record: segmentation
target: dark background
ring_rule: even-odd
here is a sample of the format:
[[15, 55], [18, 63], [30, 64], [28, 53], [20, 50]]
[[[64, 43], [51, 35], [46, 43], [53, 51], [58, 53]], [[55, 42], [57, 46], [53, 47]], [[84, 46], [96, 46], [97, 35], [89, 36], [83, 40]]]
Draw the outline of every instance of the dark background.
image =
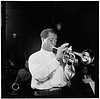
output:
[[[55, 29], [58, 34], [58, 42], [57, 46], [59, 46], [64, 43], [68, 42], [73, 48], [73, 51], [80, 52], [88, 48], [93, 50], [95, 54], [95, 65], [97, 69], [96, 68], [97, 75], [98, 73], [98, 63], [99, 57], [98, 59], [99, 52], [98, 54], [99, 38], [99, 11], [99, 2], [97, 1], [91, 1], [93, 2], [87, 1], [83, 1], [77, 2], [79, 1], [70, 2], [66, 1], [60, 2], [61, 1], [47, 2], [41, 2], [33, 1], [35, 2], [29, 1], [31, 2], [25, 1], [18, 1], [10, 2], [12, 1], [3, 2], [2, 0], [1, 5], [2, 3], [1, 9], [2, 15], [1, 30], [2, 50], [1, 49], [2, 55], [2, 77], [5, 77], [4, 73], [5, 71], [5, 61], [9, 58], [11, 53], [13, 53], [15, 58], [16, 58], [16, 65], [20, 67], [22, 60], [22, 56], [26, 60], [33, 53], [40, 49], [41, 45], [40, 36], [41, 31], [46, 28], [51, 28]], [[62, 27], [61, 30], [57, 30], [56, 25], [58, 22], [62, 23]], [[14, 32], [16, 35], [15, 39], [13, 36]]]

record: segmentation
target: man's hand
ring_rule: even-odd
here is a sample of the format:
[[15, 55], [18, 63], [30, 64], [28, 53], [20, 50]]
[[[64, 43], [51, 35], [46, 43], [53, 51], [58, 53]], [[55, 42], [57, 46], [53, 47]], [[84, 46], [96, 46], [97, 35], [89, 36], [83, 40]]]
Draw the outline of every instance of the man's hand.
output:
[[59, 47], [57, 51], [56, 58], [57, 60], [61, 60], [64, 56], [63, 52], [66, 50], [66, 46], [70, 45], [68, 44], [70, 43], [65, 43], [60, 46], [62, 47]]
[[70, 79], [68, 82], [67, 80], [67, 87], [70, 87], [71, 85]]
[[51, 79], [52, 78], [55, 71], [55, 70], [51, 72], [47, 77], [40, 79], [36, 79], [38, 82], [38, 84], [42, 84], [47, 81]]

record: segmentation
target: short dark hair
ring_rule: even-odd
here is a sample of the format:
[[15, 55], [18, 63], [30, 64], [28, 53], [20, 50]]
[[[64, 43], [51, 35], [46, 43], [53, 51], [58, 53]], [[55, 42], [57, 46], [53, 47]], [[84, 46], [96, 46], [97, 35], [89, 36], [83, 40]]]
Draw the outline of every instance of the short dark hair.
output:
[[47, 38], [49, 33], [53, 33], [56, 34], [55, 30], [50, 28], [46, 29], [45, 29], [41, 32], [40, 37], [46, 39]]

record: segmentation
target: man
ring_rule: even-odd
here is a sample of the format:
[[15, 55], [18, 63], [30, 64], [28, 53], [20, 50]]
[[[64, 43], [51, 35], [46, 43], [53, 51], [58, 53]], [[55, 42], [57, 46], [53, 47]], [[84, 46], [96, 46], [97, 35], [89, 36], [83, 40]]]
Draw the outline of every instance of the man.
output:
[[[17, 74], [16, 78], [13, 84], [12, 85], [13, 92], [10, 94], [15, 95], [22, 95], [23, 94], [24, 95], [28, 95], [28, 91], [27, 94], [26, 94], [26, 90], [32, 90], [30, 87], [31, 74], [30, 74], [28, 66], [28, 62], [26, 59], [24, 68], [20, 69]], [[25, 86], [25, 87], [24, 88], [24, 86]], [[23, 91], [23, 89], [24, 89], [24, 90]]]
[[[42, 42], [42, 43], [40, 51], [38, 51], [30, 56], [28, 61], [29, 65], [29, 70], [32, 76], [31, 85], [32, 88], [35, 89], [36, 89], [34, 96], [35, 94], [35, 96], [54, 97], [64, 96], [63, 92], [65, 91], [61, 90], [65, 87], [63, 86], [70, 86], [70, 79], [75, 75], [75, 71], [74, 66], [68, 66], [68, 64], [65, 64], [63, 61], [64, 54], [62, 53], [66, 50], [66, 46], [70, 45], [68, 44], [70, 43], [66, 43], [62, 45], [58, 48], [56, 56], [53, 52], [53, 47], [56, 46], [57, 40], [57, 35], [53, 29], [46, 29], [42, 31], [40, 35]], [[65, 92], [66, 95], [69, 92]]]

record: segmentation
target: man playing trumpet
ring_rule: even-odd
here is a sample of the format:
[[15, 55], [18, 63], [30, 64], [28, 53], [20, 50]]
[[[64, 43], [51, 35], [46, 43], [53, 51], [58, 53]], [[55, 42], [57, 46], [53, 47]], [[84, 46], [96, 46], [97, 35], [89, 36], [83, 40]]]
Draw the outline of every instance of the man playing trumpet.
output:
[[41, 50], [34, 53], [30, 56], [28, 61], [29, 65], [29, 70], [32, 76], [31, 85], [32, 88], [36, 90], [35, 91], [34, 96], [53, 97], [67, 97], [69, 92], [68, 91], [66, 92], [62, 89], [66, 89], [65, 87], [67, 86], [68, 88], [71, 84], [70, 80], [75, 74], [75, 70], [73, 65], [71, 66], [70, 66], [66, 63], [63, 62], [64, 52], [66, 50], [66, 46], [70, 45], [68, 44], [70, 43], [66, 43], [62, 45], [57, 49], [57, 53], [55, 54], [53, 53], [53, 49], [56, 45], [57, 41], [57, 35], [53, 29], [46, 29], [42, 31], [40, 35], [42, 41]]

